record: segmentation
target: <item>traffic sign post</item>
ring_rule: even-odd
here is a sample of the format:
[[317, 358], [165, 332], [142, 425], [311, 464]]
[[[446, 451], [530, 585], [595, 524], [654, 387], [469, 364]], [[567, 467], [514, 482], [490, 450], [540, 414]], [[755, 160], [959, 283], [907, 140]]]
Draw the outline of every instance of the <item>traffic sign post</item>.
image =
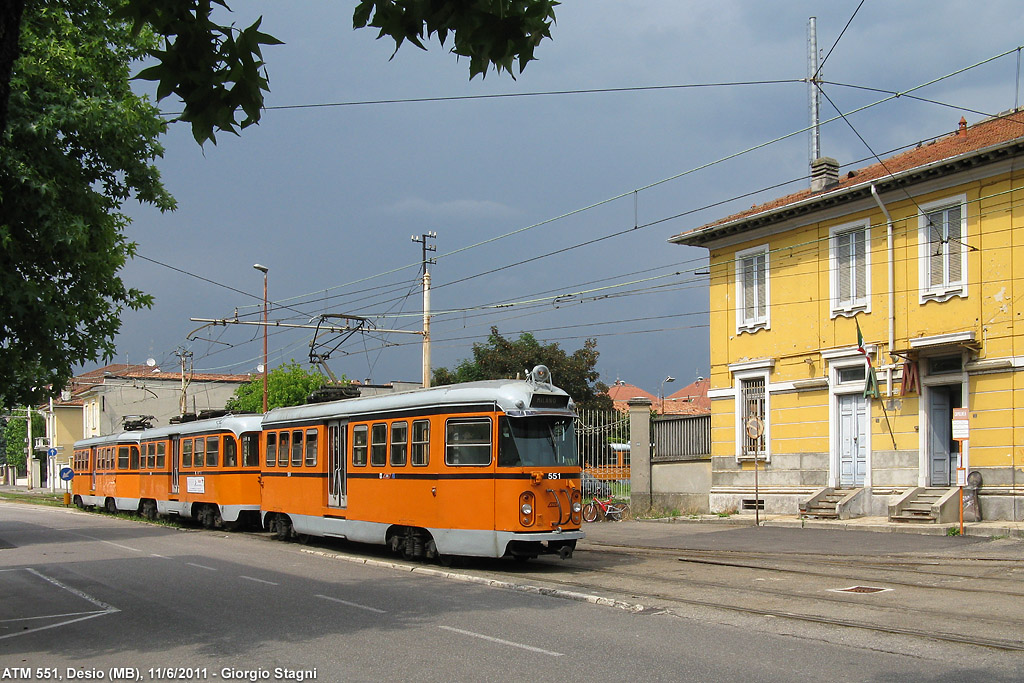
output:
[[970, 421], [968, 408], [954, 408], [952, 416], [952, 439], [959, 442], [958, 465], [956, 472], [956, 481], [959, 488], [960, 508], [959, 516], [960, 520], [960, 535], [964, 534], [964, 495], [963, 490], [967, 483], [967, 469], [964, 454], [965, 445], [969, 440]]

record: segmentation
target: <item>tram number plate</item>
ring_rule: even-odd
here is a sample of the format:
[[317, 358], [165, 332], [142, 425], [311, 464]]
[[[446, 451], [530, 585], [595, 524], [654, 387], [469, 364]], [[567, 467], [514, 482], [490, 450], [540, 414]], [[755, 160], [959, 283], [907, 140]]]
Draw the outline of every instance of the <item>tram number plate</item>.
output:
[[547, 476], [548, 479], [560, 479], [561, 477], [561, 473], [554, 472], [552, 473], [548, 473]]

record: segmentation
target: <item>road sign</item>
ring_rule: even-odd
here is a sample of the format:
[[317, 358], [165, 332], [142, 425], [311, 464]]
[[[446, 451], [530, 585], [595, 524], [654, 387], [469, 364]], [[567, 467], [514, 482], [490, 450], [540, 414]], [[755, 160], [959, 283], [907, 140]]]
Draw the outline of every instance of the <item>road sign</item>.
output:
[[47, 455], [50, 457], [54, 457], [58, 454], [58, 450], [56, 448], [52, 447], [47, 450]]
[[966, 408], [954, 408], [952, 418], [952, 439], [962, 441], [969, 440], [969, 410]]
[[72, 468], [68, 467], [64, 467], [60, 469], [59, 475], [60, 479], [64, 481], [71, 481], [75, 474]]

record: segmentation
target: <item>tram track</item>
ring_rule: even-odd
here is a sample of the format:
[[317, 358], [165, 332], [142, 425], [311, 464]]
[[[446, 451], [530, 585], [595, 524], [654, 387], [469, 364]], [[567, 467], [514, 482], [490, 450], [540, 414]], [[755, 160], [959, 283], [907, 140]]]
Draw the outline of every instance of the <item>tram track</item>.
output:
[[[883, 580], [893, 585], [930, 590], [955, 590], [959, 592], [1024, 597], [1024, 578], [981, 576], [976, 574], [939, 571], [927, 571], [916, 568], [923, 565], [939, 567], [941, 558], [933, 558], [927, 563], [902, 558], [892, 562], [867, 561], [863, 559], [810, 554], [794, 554], [748, 553], [741, 551], [711, 551], [668, 549], [655, 549], [625, 546], [613, 546], [616, 551], [632, 555], [657, 555], [675, 558], [685, 563], [813, 576], [828, 577], [834, 576], [834, 571], [815, 570], [804, 567], [777, 566], [801, 562], [845, 569], [881, 572], [896, 570], [929, 578], [954, 580], [959, 579], [997, 583], [1000, 587], [953, 587], [949, 585], [937, 585], [887, 577]], [[1019, 562], [1000, 558], [987, 558], [992, 564], [986, 567], [986, 571], [1000, 568], [1010, 570], [1019, 569]], [[862, 580], [882, 580], [872, 575]], [[760, 562], [756, 560], [771, 560], [771, 562]]]
[[[655, 600], [661, 602], [660, 609], [672, 613], [673, 604], [727, 611], [748, 615], [781, 618], [800, 622], [849, 628], [877, 633], [909, 636], [1008, 651], [1024, 651], [1024, 641], [957, 633], [935, 629], [925, 629], [883, 624], [865, 620], [815, 614], [790, 610], [731, 603], [685, 596], [678, 593], [646, 589], [639, 591], [622, 591], [609, 586], [546, 575], [542, 581], [567, 588], [595, 591], [599, 590], [625, 600]], [[822, 602], [844, 606], [855, 605], [863, 609], [905, 617], [909, 614], [948, 619], [950, 613], [928, 608], [908, 608], [904, 606], [866, 605], [830, 596], [809, 596], [805, 594], [761, 587], [748, 589], [725, 583], [702, 580], [685, 579], [687, 587], [699, 586], [737, 592], [765, 594], [769, 593], [778, 597], [800, 600], [813, 599], [817, 604]], [[973, 622], [1012, 628], [1017, 632], [1024, 632], [1024, 621], [989, 616], [971, 616]], [[619, 570], [587, 568], [585, 573], [621, 577], [629, 574]], [[528, 579], [541, 577], [518, 574], [520, 578]]]

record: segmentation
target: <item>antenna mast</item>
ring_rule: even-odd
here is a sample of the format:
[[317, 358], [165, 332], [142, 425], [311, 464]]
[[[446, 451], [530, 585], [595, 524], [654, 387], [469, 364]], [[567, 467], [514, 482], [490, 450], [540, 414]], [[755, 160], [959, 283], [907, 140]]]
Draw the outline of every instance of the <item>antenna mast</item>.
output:
[[816, 34], [816, 17], [810, 17], [808, 24], [808, 94], [810, 125], [809, 138], [809, 165], [821, 156], [820, 147], [820, 94], [818, 88], [821, 79]]

